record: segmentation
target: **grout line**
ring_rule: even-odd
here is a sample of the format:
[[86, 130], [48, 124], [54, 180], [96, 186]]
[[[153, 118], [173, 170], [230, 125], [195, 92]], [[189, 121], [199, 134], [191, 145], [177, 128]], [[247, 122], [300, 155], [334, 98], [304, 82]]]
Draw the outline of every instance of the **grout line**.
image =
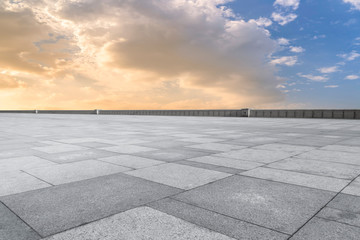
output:
[[56, 186], [55, 185], [40, 178], [29, 173], [24, 170], [20, 170], [20, 171], [33, 177], [39, 180], [48, 184], [52, 186]]
[[42, 235], [36, 231], [33, 227], [24, 220], [16, 213], [8, 206], [2, 201], [0, 201], [0, 203], [1, 203], [12, 213], [27, 226], [33, 231], [40, 237], [42, 237]]
[[342, 222], [336, 220], [323, 217], [319, 216], [314, 216], [317, 218], [323, 219], [328, 221], [332, 221], [338, 223], [347, 225], [353, 227], [360, 228], [360, 226], [353, 225], [348, 223]]
[[[171, 196], [167, 198], [169, 198], [175, 201], [177, 201], [191, 206], [205, 210], [211, 212], [218, 214], [222, 216], [226, 217], [239, 221], [247, 223], [253, 225], [263, 228], [280, 233], [280, 234], [284, 234], [290, 236], [290, 234], [288, 233], [282, 232], [278, 230], [274, 229], [264, 226], [248, 221], [247, 220], [239, 219], [235, 217], [230, 216], [226, 214], [225, 214], [212, 210], [187, 202], [184, 201], [179, 199], [173, 198], [173, 196]], [[182, 194], [181, 192], [180, 194]]]
[[341, 194], [341, 192], [353, 182], [354, 182], [356, 178], [360, 176], [360, 173], [358, 176], [351, 181], [345, 186], [337, 193], [322, 207], [310, 218], [299, 228], [287, 239], [289, 239], [293, 236], [309, 222], [322, 210], [332, 201], [340, 194]]

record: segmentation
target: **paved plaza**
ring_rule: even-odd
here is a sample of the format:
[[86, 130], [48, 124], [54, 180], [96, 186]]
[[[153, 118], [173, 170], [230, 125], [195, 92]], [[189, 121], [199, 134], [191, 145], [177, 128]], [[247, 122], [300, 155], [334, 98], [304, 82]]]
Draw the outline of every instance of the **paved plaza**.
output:
[[281, 239], [304, 240], [321, 239], [358, 240], [360, 235], [360, 120], [204, 117], [202, 117], [38, 114], [4, 114], [0, 115], [0, 240], [33, 240], [37, 239], [56, 240], [143, 240], [211, 239], [216, 240], [245, 239]]

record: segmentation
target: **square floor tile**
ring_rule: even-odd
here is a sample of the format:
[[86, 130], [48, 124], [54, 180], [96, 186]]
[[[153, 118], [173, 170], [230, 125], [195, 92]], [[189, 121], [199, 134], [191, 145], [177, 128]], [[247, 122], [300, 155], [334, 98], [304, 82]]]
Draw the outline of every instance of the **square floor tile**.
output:
[[296, 157], [307, 159], [311, 159], [325, 161], [342, 163], [349, 164], [360, 165], [360, 158], [358, 153], [343, 152], [337, 151], [314, 150], [313, 150], [299, 155]]
[[137, 153], [141, 152], [145, 152], [157, 150], [157, 149], [145, 147], [133, 145], [122, 145], [118, 146], [108, 147], [102, 148], [102, 149], [107, 151], [120, 153], [125, 154]]
[[84, 150], [88, 149], [89, 148], [74, 145], [66, 144], [58, 144], [56, 145], [52, 145], [44, 147], [36, 147], [32, 148], [32, 149], [43, 152], [48, 153], [60, 153], [73, 151]]
[[40, 236], [28, 226], [19, 218], [13, 213], [4, 205], [0, 202], [0, 239], [5, 240], [36, 240], [40, 239]]
[[184, 148], [178, 148], [174, 149], [160, 150], [155, 151], [140, 153], [133, 154], [135, 155], [147, 158], [149, 158], [162, 161], [171, 162], [182, 160], [185, 160], [191, 158], [203, 156], [210, 155], [211, 153], [199, 151], [196, 151]]
[[78, 181], [116, 173], [130, 170], [132, 169], [108, 163], [94, 160], [89, 160], [85, 161], [76, 162], [72, 163], [60, 164], [53, 166], [39, 168], [26, 170], [27, 172], [36, 177], [50, 183], [55, 185]]
[[194, 143], [181, 141], [169, 140], [166, 140], [162, 141], [155, 141], [146, 143], [138, 144], [145, 147], [147, 147], [159, 149], [166, 149], [171, 148], [180, 147], [193, 144]]
[[308, 240], [312, 239], [331, 240], [358, 240], [360, 235], [360, 228], [324, 219], [315, 217], [310, 221], [291, 238], [291, 240]]
[[250, 149], [246, 148], [248, 149], [242, 149], [242, 150], [226, 152], [214, 155], [215, 156], [225, 157], [244, 160], [249, 161], [251, 161], [263, 163], [269, 163], [287, 158], [295, 154], [295, 153], [288, 152], [284, 151], [275, 151], [256, 149]]
[[242, 149], [247, 147], [245, 146], [241, 146], [228, 144], [216, 143], [202, 143], [204, 144], [199, 144], [188, 146], [187, 147], [191, 148], [207, 150], [214, 151], [222, 151], [220, 152], [227, 151], [237, 150]]
[[74, 152], [58, 153], [54, 154], [40, 153], [35, 154], [35, 155], [48, 160], [58, 163], [67, 163], [86, 160], [90, 160], [94, 159], [101, 158], [118, 155], [118, 153], [97, 149], [87, 149], [89, 150], [73, 151]]
[[166, 213], [203, 227], [207, 228], [237, 239], [248, 240], [258, 239], [275, 240], [286, 239], [290, 236], [246, 222], [229, 217], [201, 208], [178, 201], [170, 198], [166, 198], [149, 204], [147, 205], [153, 208]]
[[131, 168], [138, 169], [161, 164], [165, 163], [165, 162], [136, 156], [130, 155], [119, 155], [110, 157], [104, 158], [97, 159], [99, 160], [107, 162], [114, 164], [123, 166]]
[[351, 180], [340, 179], [322, 176], [308, 174], [296, 172], [261, 167], [252, 170], [240, 173], [241, 175], [253, 177], [275, 181], [281, 182], [303, 186], [308, 187], [331, 191], [338, 192], [346, 186]]
[[166, 197], [181, 192], [181, 190], [130, 176], [126, 175], [120, 173], [88, 180], [71, 183], [9, 196], [1, 197], [0, 200], [4, 203], [22, 219], [26, 222], [42, 236], [44, 237], [96, 220]]
[[342, 193], [358, 196], [360, 196], [360, 177], [359, 177], [354, 180], [354, 181], [350, 183], [350, 185], [345, 188], [342, 192]]
[[261, 163], [253, 162], [249, 161], [237, 160], [229, 158], [212, 156], [202, 156], [204, 157], [200, 157], [188, 159], [188, 161], [192, 161], [204, 163], [209, 164], [226, 167], [232, 168], [245, 170], [249, 170], [264, 165]]
[[14, 172], [2, 173], [0, 175], [0, 196], [8, 195], [37, 189], [44, 188], [51, 186], [51, 185], [32, 176], [26, 173], [18, 171], [12, 171]]
[[283, 160], [267, 165], [267, 167], [279, 169], [288, 170], [299, 172], [307, 173], [317, 175], [332, 177], [346, 179], [352, 179], [360, 174], [360, 166], [339, 163], [331, 162], [327, 162], [307, 159], [295, 158], [289, 158], [284, 160]]
[[129, 210], [101, 220], [55, 235], [45, 239], [46, 240], [57, 240], [72, 239], [83, 240], [116, 239], [127, 239], [135, 240], [139, 239], [174, 240], [228, 240], [234, 240], [234, 239], [210, 230], [193, 224], [183, 220], [148, 207], [140, 207], [138, 208]]
[[308, 220], [328, 202], [335, 194], [335, 193], [287, 184], [240, 176], [234, 176], [182, 193], [173, 197], [178, 200], [232, 217], [289, 234], [293, 233]]
[[360, 227], [360, 213], [356, 213], [348, 211], [337, 209], [332, 208], [328, 207], [326, 207], [320, 211], [317, 215], [317, 217], [321, 217], [322, 218], [339, 222], [347, 224], [358, 227]]
[[44, 167], [56, 165], [56, 164], [50, 161], [34, 156], [28, 156], [26, 157], [20, 157], [4, 159], [0, 159], [0, 174], [6, 172], [8, 172], [20, 170], [24, 170], [39, 167]]
[[152, 181], [175, 187], [183, 189], [189, 189], [197, 187], [220, 179], [230, 176], [230, 174], [214, 171], [183, 165], [170, 163], [132, 171], [126, 172], [126, 174], [146, 179]]
[[285, 144], [277, 143], [274, 143], [270, 144], [261, 145], [254, 147], [256, 149], [260, 149], [276, 151], [283, 151], [299, 153], [306, 152], [315, 149], [315, 147], [306, 146], [296, 145]]
[[357, 146], [338, 145], [328, 145], [321, 148], [320, 149], [320, 150], [337, 151], [347, 152], [356, 153], [360, 153], [360, 145], [359, 147]]

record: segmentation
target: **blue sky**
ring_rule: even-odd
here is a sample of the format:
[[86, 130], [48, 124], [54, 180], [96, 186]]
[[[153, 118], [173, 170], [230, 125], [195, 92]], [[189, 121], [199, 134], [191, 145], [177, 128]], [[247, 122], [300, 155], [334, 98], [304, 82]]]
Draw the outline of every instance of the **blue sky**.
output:
[[[351, 1], [345, 2], [341, 0], [301, 0], [279, 1], [280, 5], [268, 0], [243, 0], [232, 2], [228, 4], [231, 9], [245, 20], [263, 17], [271, 20], [272, 24], [266, 28], [270, 32], [273, 39], [285, 38], [288, 42], [272, 56], [293, 56], [297, 58], [296, 63], [288, 65], [281, 64], [277, 65], [277, 76], [282, 77], [287, 80], [281, 87], [286, 93], [288, 103], [300, 103], [308, 107], [360, 108], [360, 1]], [[285, 15], [290, 14], [295, 14], [297, 18], [282, 25], [271, 16], [275, 12]], [[298, 8], [281, 6], [281, 2], [288, 3], [293, 6], [298, 4]], [[293, 46], [297, 47], [293, 53], [291, 50]]]

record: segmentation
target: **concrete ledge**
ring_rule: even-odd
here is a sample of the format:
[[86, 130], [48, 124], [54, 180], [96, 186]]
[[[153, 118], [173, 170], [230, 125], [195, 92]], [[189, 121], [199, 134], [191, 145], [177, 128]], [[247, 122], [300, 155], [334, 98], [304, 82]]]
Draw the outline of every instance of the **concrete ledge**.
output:
[[245, 108], [243, 109], [220, 109], [198, 110], [102, 110], [98, 109], [92, 110], [0, 110], [0, 113], [23, 113], [46, 114], [89, 114], [112, 115], [149, 115], [172, 116], [193, 116], [216, 117], [256, 117], [279, 118], [317, 118], [340, 119], [360, 119], [360, 109], [249, 109]]

